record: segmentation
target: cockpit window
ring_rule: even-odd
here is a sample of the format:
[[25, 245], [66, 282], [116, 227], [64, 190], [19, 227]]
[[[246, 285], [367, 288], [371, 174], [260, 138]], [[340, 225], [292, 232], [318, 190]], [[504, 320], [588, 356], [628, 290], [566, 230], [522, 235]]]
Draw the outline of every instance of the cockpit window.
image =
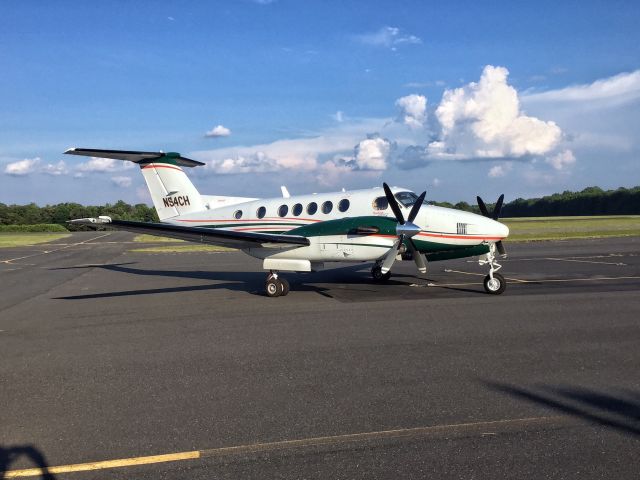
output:
[[[406, 191], [404, 192], [399, 192], [394, 195], [397, 200], [405, 207], [410, 207], [414, 205], [418, 197], [414, 192]], [[427, 204], [426, 198], [423, 202], [423, 204]]]

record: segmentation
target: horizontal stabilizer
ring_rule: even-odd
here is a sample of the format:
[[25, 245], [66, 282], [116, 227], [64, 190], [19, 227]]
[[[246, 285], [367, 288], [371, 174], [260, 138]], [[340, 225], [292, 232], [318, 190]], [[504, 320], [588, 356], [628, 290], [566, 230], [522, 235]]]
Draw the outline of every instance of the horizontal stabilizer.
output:
[[176, 152], [145, 152], [137, 151], [115, 150], [75, 148], [70, 148], [63, 153], [67, 154], [103, 158], [115, 159], [129, 161], [140, 164], [151, 163], [156, 160], [174, 163], [180, 166], [187, 167], [204, 166], [205, 163], [184, 157]]

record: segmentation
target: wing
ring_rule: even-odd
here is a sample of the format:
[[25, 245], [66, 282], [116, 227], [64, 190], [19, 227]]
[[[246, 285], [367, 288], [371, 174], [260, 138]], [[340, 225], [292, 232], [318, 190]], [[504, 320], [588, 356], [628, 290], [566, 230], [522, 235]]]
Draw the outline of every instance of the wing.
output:
[[307, 246], [311, 243], [307, 237], [298, 235], [274, 234], [241, 232], [211, 228], [180, 226], [163, 223], [154, 223], [113, 220], [105, 215], [97, 218], [87, 218], [72, 220], [68, 223], [97, 227], [103, 225], [119, 230], [172, 238], [198, 243], [208, 244], [240, 249], [261, 247], [282, 248]]

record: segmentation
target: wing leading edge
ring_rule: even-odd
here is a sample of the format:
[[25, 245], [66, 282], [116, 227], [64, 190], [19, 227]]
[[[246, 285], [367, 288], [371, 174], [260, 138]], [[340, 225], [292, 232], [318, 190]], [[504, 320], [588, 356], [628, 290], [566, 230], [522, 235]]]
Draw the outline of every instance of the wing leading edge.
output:
[[102, 217], [71, 220], [70, 223], [96, 227], [102, 225], [116, 229], [136, 233], [173, 238], [186, 241], [241, 249], [262, 246], [275, 248], [298, 247], [311, 245], [307, 237], [295, 235], [241, 232], [211, 228], [180, 226], [168, 224], [113, 220], [109, 217]]

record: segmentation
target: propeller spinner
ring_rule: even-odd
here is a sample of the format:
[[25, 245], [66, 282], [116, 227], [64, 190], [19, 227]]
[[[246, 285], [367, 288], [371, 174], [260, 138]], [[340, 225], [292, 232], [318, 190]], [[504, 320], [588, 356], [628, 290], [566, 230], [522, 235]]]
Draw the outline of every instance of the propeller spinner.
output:
[[[504, 194], [501, 194], [496, 203], [491, 213], [489, 213], [486, 205], [480, 196], [477, 196], [477, 203], [482, 215], [493, 220], [497, 221], [500, 217], [504, 199]], [[496, 249], [500, 255], [506, 255], [506, 251], [504, 247], [502, 240], [496, 242]]]
[[386, 274], [391, 268], [395, 261], [398, 251], [405, 241], [408, 248], [411, 252], [415, 263], [420, 273], [425, 274], [427, 268], [425, 259], [418, 250], [412, 238], [421, 231], [420, 227], [413, 223], [422, 205], [426, 195], [426, 191], [421, 194], [413, 205], [406, 221], [399, 205], [389, 186], [383, 182], [383, 187], [387, 201], [393, 212], [398, 223], [396, 227], [396, 231], [398, 238], [383, 260], [381, 267], [381, 273]]

